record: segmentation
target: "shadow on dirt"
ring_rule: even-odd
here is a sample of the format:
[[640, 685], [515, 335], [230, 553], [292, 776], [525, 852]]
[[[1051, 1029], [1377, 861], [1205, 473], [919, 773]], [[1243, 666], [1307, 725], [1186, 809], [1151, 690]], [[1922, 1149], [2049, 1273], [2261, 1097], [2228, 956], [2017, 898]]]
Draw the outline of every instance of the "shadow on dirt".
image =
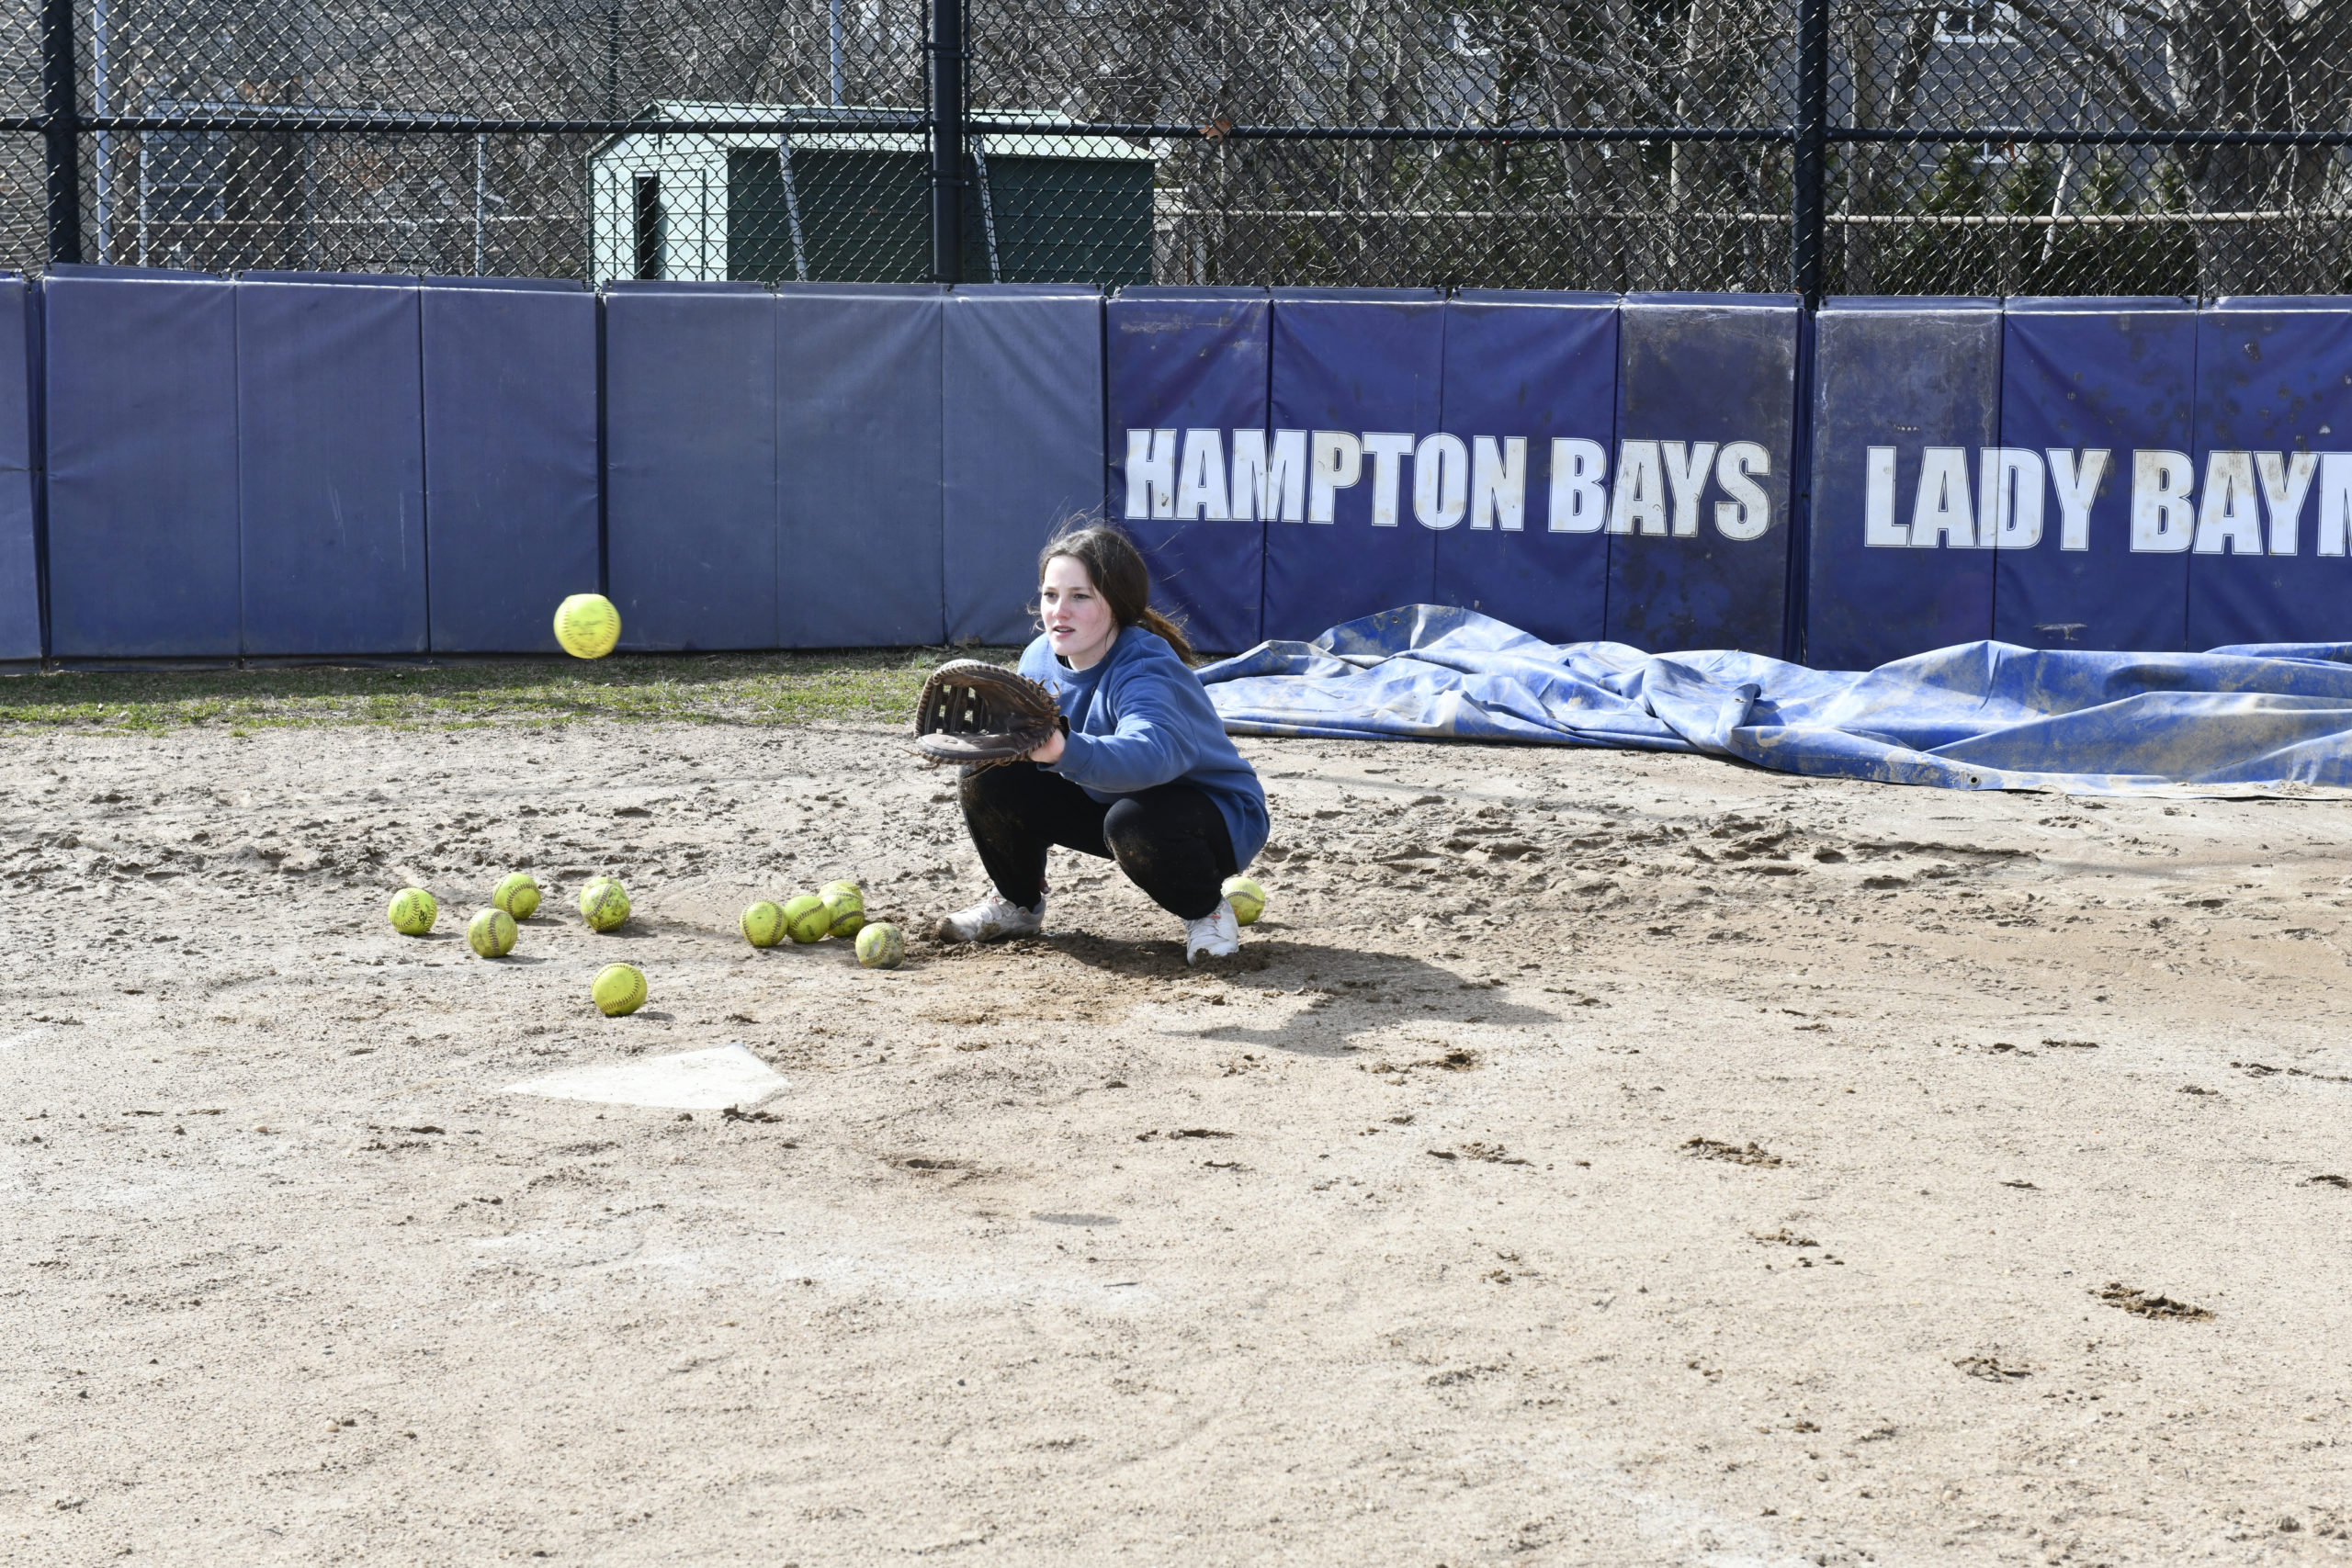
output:
[[1516, 1003], [1491, 983], [1464, 977], [1423, 958], [1278, 938], [1250, 940], [1235, 957], [1186, 965], [1181, 946], [1170, 941], [1119, 941], [1082, 932], [1046, 937], [1044, 944], [1083, 965], [1122, 976], [1175, 981], [1223, 978], [1280, 991], [1306, 1004], [1276, 1028], [1212, 1024], [1197, 1032], [1201, 1039], [1313, 1056], [1346, 1056], [1369, 1049], [1359, 1038], [1418, 1025], [1439, 1035], [1418, 1044], [1385, 1038], [1379, 1044], [1387, 1055], [1413, 1058], [1408, 1065], [1459, 1069], [1476, 1065], [1475, 1053], [1459, 1053], [1445, 1032], [1461, 1025], [1539, 1026], [1558, 1024], [1557, 1013]]

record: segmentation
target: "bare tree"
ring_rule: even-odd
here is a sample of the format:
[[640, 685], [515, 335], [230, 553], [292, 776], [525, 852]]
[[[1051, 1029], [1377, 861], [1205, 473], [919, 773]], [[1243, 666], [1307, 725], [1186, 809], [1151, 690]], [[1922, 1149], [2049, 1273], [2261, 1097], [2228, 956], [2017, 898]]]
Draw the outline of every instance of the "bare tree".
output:
[[[2170, 0], [2165, 4], [2069, 5], [2056, 0], [2013, 0], [2020, 20], [2047, 36], [2045, 57], [2054, 73], [2075, 85], [2117, 124], [2154, 130], [2339, 131], [2352, 109], [2352, 70], [2346, 70], [2348, 0]], [[2186, 146], [2174, 155], [2185, 178], [2194, 224], [2199, 288], [2208, 294], [2337, 288], [2345, 273], [2344, 172], [2343, 153], [2334, 147]]]

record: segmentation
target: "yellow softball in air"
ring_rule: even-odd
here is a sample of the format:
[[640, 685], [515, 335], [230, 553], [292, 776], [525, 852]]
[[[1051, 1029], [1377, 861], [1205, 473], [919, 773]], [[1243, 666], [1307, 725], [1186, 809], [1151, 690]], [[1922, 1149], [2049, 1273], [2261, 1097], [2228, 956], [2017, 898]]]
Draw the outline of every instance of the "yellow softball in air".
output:
[[832, 917], [822, 898], [804, 894], [788, 900], [781, 907], [787, 932], [797, 943], [812, 943], [821, 940], [830, 933]]
[[486, 958], [501, 958], [512, 952], [517, 941], [518, 930], [514, 919], [503, 909], [493, 908], [480, 910], [469, 923], [467, 935], [469, 945], [478, 955]]
[[394, 929], [404, 935], [421, 936], [430, 932], [437, 918], [437, 901], [431, 893], [420, 887], [406, 887], [394, 896], [388, 908], [388, 916]]
[[865, 968], [894, 969], [903, 962], [905, 954], [904, 938], [899, 928], [888, 922], [877, 922], [864, 927], [858, 933], [855, 943], [855, 953], [858, 963]]
[[759, 900], [745, 908], [740, 920], [740, 928], [747, 942], [755, 948], [772, 948], [781, 941], [786, 933], [785, 917], [781, 907], [770, 900]]
[[541, 891], [530, 874], [518, 872], [504, 876], [496, 886], [492, 899], [492, 908], [505, 912], [516, 921], [529, 919], [541, 903]]
[[1223, 896], [1233, 909], [1238, 925], [1247, 926], [1256, 923], [1262, 915], [1267, 900], [1266, 891], [1257, 881], [1247, 876], [1238, 875], [1225, 880], [1222, 888]]
[[592, 930], [601, 932], [616, 929], [629, 918], [631, 905], [622, 885], [615, 878], [601, 876], [591, 880], [582, 890], [579, 904], [581, 915]]
[[620, 619], [616, 607], [602, 594], [585, 593], [569, 596], [558, 606], [553, 623], [556, 638], [566, 652], [582, 659], [600, 658], [613, 651], [620, 633]]
[[829, 934], [839, 939], [853, 939], [866, 923], [863, 897], [853, 886], [845, 891], [830, 889], [820, 896], [829, 920]]
[[641, 971], [629, 964], [613, 964], [600, 970], [592, 983], [592, 998], [601, 1012], [607, 1016], [623, 1016], [632, 1013], [643, 1005], [648, 996], [647, 981]]

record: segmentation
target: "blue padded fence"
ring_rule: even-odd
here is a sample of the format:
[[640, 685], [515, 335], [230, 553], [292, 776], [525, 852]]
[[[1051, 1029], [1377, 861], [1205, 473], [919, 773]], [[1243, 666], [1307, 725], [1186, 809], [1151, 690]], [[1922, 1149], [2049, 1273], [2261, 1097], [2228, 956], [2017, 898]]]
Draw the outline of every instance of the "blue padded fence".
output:
[[606, 514], [608, 592], [622, 615], [621, 648], [635, 650], [756, 649], [779, 646], [777, 301], [759, 284], [645, 283], [615, 286], [605, 300]]
[[2352, 558], [2347, 558], [2346, 524], [2352, 517], [2352, 310], [2337, 299], [2220, 299], [2198, 321], [2194, 465], [2199, 482], [2198, 531], [2189, 556], [2186, 648], [2287, 640], [2346, 640], [2352, 632]]
[[[2018, 464], [2014, 478], [1975, 458], [1975, 547], [1995, 552], [1994, 637], [2027, 646], [2177, 650], [2185, 647], [2188, 545], [2195, 527], [2190, 501], [2197, 317], [2188, 300], [2020, 299], [2009, 301], [2004, 318], [2000, 462]], [[2034, 526], [2033, 506], [2048, 501], [2041, 528]]]
[[[1222, 649], [1252, 647], [1261, 637], [1266, 524], [1292, 491], [1304, 496], [1304, 446], [1288, 466], [1269, 472], [1268, 393], [1271, 349], [1271, 296], [1263, 289], [1136, 287], [1123, 289], [1105, 307], [1107, 505], [1146, 555], [1159, 607], [1182, 619], [1201, 646]], [[1212, 440], [1227, 480], [1223, 493], [1204, 483], [1180, 514], [1175, 504], [1178, 460], [1186, 441], [1201, 448], [1201, 463]]]
[[1074, 513], [1099, 514], [1103, 492], [1102, 301], [1095, 291], [1061, 286], [1004, 285], [956, 288], [944, 310], [942, 485], [946, 634], [952, 641], [1024, 642], [1036, 629], [1024, 607], [1035, 597], [1036, 552], [1060, 522]]
[[413, 654], [429, 649], [424, 514], [424, 420], [418, 290], [413, 279], [255, 274], [234, 284], [242, 650], [248, 656]]
[[1812, 314], [1789, 297], [1227, 288], [911, 286], [542, 282], [61, 267], [35, 285], [0, 278], [0, 662], [548, 653], [553, 604], [600, 584], [622, 609], [625, 649], [707, 650], [1023, 639], [1039, 546], [1069, 516], [1103, 513], [1131, 530], [1154, 567], [1156, 597], [1208, 651], [1233, 651], [1413, 603], [1456, 606], [1558, 643], [1605, 638], [1659, 653], [1717, 648], [1854, 669], [1971, 640], [2155, 652], [2263, 642], [2352, 642], [2352, 299], [1838, 299]]
[[1596, 639], [1605, 635], [1608, 549], [1605, 474], [1616, 445], [1619, 319], [1614, 296], [1470, 290], [1446, 306], [1441, 423], [1469, 455], [1466, 515], [1437, 537], [1432, 602], [1479, 611], [1551, 642]]
[[420, 297], [431, 647], [444, 652], [557, 652], [549, 607], [571, 593], [595, 591], [601, 585], [600, 483], [597, 463], [597, 303], [593, 294], [575, 285], [483, 287], [486, 280], [426, 278]]
[[31, 377], [37, 359], [35, 331], [23, 278], [0, 276], [0, 661], [14, 663], [40, 660], [43, 651], [39, 525], [35, 468], [37, 398]]
[[1802, 313], [1794, 296], [1630, 296], [1621, 309], [1617, 469], [1610, 492], [1607, 638], [1657, 653], [1713, 648], [1777, 655], [1783, 646], [1796, 438], [1795, 399]]
[[43, 280], [47, 557], [51, 655], [64, 659], [235, 658], [243, 651], [240, 581], [235, 285], [209, 276], [62, 266]]
[[943, 636], [946, 603], [942, 537], [942, 340], [945, 290], [937, 287], [795, 284], [778, 289], [776, 342], [778, 495], [776, 560], [780, 644], [790, 648], [937, 642]]
[[[1999, 446], [2002, 315], [1996, 299], [1888, 299], [1831, 300], [1816, 318], [1810, 506], [1817, 532], [1808, 558], [1809, 658], [1831, 669], [1867, 669], [1922, 649], [1984, 639], [1992, 636], [1994, 559], [1990, 552], [1956, 553], [1912, 547], [1911, 510], [1896, 517], [1895, 496], [1921, 493], [1924, 442], [1896, 445], [1893, 432], [1937, 432], [1931, 497], [1947, 502], [1953, 485], [1967, 483], [1972, 454]], [[1854, 549], [1838, 519], [1864, 519], [1866, 548]]]
[[[1270, 413], [1274, 450], [1293, 452], [1303, 435], [1306, 474], [1303, 521], [1284, 496], [1266, 532], [1262, 630], [1269, 638], [1305, 638], [1351, 616], [1347, 607], [1376, 603], [1385, 606], [1428, 602], [1435, 592], [1436, 533], [1454, 480], [1467, 481], [1459, 463], [1449, 479], [1438, 453], [1419, 457], [1426, 437], [1440, 432], [1446, 305], [1435, 289], [1360, 290], [1300, 288], [1274, 291], [1272, 309]], [[1216, 483], [1206, 455], [1179, 454], [1175, 504], [1182, 516], [1193, 487]]]

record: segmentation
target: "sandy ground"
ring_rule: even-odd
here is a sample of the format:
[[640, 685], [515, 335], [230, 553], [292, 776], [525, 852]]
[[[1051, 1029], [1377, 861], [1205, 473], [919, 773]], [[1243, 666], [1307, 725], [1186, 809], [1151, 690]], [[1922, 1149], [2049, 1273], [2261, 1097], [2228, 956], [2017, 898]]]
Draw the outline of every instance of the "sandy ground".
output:
[[[2351, 888], [2339, 804], [2099, 802], [1804, 783], [1707, 760], [1489, 748], [1248, 742], [1275, 800], [1270, 918], [1216, 975], [1185, 970], [1170, 920], [1096, 862], [1057, 857], [1049, 937], [988, 951], [918, 945], [901, 972], [860, 972], [841, 942], [755, 953], [733, 935], [740, 905], [848, 874], [913, 926], [976, 888], [944, 776], [908, 764], [895, 731], [717, 727], [14, 736], [0, 757], [6, 1227], [0, 1244], [0, 1541], [10, 1562], [765, 1562], [1826, 1563], [2304, 1562], [2350, 1555]], [[531, 1074], [738, 1041], [787, 1078], [754, 1118], [573, 1103], [503, 1092]], [[516, 865], [557, 890], [508, 962], [474, 959], [461, 920]], [[638, 915], [617, 934], [588, 934], [565, 897], [600, 870], [626, 879]], [[616, 953], [648, 971], [654, 999], [632, 1020], [596, 1017], [587, 977]], [[412, 877], [445, 900], [432, 938], [395, 936], [380, 908]]]

